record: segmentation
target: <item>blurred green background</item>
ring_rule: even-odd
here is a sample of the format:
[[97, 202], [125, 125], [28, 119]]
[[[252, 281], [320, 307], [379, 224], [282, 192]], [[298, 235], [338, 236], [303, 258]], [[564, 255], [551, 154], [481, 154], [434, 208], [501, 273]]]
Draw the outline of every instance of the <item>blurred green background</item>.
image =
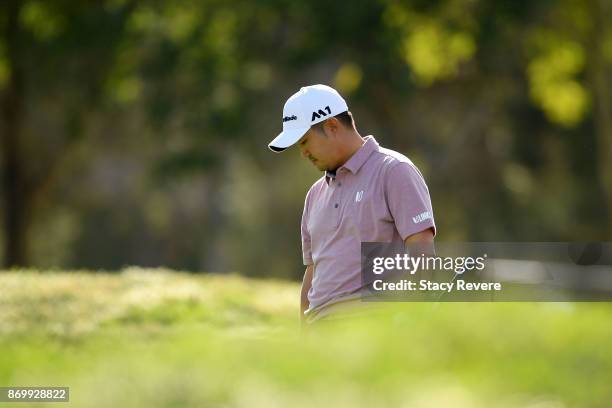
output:
[[267, 0], [257, 1], [127, 1], [8, 0], [0, 2], [0, 41], [2, 261], [6, 267], [117, 269], [125, 265], [160, 266], [192, 271], [239, 272], [248, 276], [301, 277], [299, 224], [305, 192], [320, 175], [293, 150], [277, 156], [267, 150], [267, 143], [280, 131], [283, 102], [303, 85], [325, 83], [336, 87], [347, 99], [361, 134], [374, 134], [380, 143], [408, 155], [420, 167], [430, 187], [440, 240], [515, 241], [611, 240], [612, 231], [612, 15], [609, 0], [416, 0], [412, 1], [368, 0], [351, 2]]
[[[70, 403], [39, 403], [35, 406], [107, 407], [302, 408], [315, 406], [353, 408], [388, 407], [422, 408], [443, 407], [472, 408], [532, 408], [609, 407], [612, 400], [611, 308], [609, 303], [392, 303], [370, 318], [313, 327], [300, 335], [297, 318], [299, 287], [297, 283], [213, 274], [200, 275], [131, 267], [119, 274], [71, 272], [6, 271], [0, 280], [0, 386], [70, 386]], [[2, 404], [8, 407], [21, 408], [25, 403]]]
[[321, 175], [294, 150], [275, 156], [266, 145], [280, 131], [283, 102], [302, 86], [317, 83], [333, 85], [346, 97], [360, 132], [414, 159], [429, 183], [440, 241], [612, 241], [612, 25], [612, 2], [605, 0], [363, 0], [350, 2], [279, 0], [146, 0], [136, 1], [4, 0], [0, 4], [0, 259], [5, 269], [0, 274], [0, 385], [70, 385], [72, 406], [223, 407], [399, 406], [412, 407], [608, 407], [611, 400], [610, 304], [393, 304], [382, 318], [298, 334], [298, 279], [302, 274], [299, 227], [305, 191]]

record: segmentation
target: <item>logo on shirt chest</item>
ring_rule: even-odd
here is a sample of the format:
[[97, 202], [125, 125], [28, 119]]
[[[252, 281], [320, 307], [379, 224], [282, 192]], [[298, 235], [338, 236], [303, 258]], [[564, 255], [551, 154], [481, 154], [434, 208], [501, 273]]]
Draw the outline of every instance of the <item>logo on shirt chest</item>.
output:
[[358, 191], [355, 196], [355, 202], [361, 202], [361, 201], [363, 197], [364, 191], [362, 190], [360, 191]]

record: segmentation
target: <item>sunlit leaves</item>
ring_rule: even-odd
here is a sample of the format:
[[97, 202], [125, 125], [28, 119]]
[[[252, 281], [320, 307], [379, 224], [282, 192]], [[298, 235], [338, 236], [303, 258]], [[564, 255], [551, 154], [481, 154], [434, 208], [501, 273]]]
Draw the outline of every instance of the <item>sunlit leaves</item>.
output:
[[156, 27], [160, 25], [159, 20], [159, 16], [151, 7], [143, 6], [136, 9], [131, 17], [128, 25], [131, 30], [134, 31], [146, 33], [155, 30]]
[[138, 78], [130, 76], [114, 78], [109, 84], [108, 88], [114, 100], [123, 104], [133, 102], [137, 100], [141, 94], [142, 88], [142, 82]]
[[455, 75], [460, 64], [470, 58], [475, 50], [475, 44], [471, 36], [465, 32], [452, 33], [434, 21], [417, 24], [413, 27], [412, 32], [404, 39], [403, 56], [413, 70], [416, 82], [422, 85], [429, 85], [437, 80], [447, 78]]
[[142, 80], [137, 74], [137, 65], [136, 56], [130, 48], [124, 46], [121, 50], [117, 52], [115, 59], [115, 63], [109, 73], [105, 86], [105, 90], [108, 96], [115, 102], [122, 104], [128, 104], [136, 101], [142, 96], [144, 85]]
[[177, 42], [182, 42], [192, 34], [196, 30], [197, 26], [200, 22], [200, 16], [197, 8], [192, 5], [188, 2], [180, 2], [176, 3], [170, 3], [173, 7], [168, 7], [167, 14], [168, 24], [167, 26], [170, 37]]
[[337, 89], [342, 93], [349, 94], [355, 91], [360, 85], [363, 77], [363, 73], [361, 68], [357, 64], [353, 63], [345, 63], [340, 67], [336, 73], [334, 80], [334, 84]]
[[23, 26], [33, 34], [37, 39], [42, 40], [50, 39], [58, 35], [61, 31], [66, 23], [63, 17], [53, 9], [52, 5], [47, 2], [41, 1], [29, 1], [24, 4], [20, 17]]
[[578, 81], [577, 77], [582, 71], [585, 65], [585, 58], [584, 51], [580, 45], [575, 42], [550, 39], [546, 44], [546, 48], [542, 49], [539, 54], [530, 61], [527, 69], [531, 97], [542, 108], [549, 119], [553, 122], [566, 127], [573, 127], [582, 120], [589, 107], [589, 94], [583, 85]]
[[385, 19], [390, 26], [399, 29], [403, 36], [400, 52], [401, 56], [412, 70], [414, 81], [418, 84], [424, 86], [430, 85], [436, 81], [454, 77], [458, 72], [460, 66], [471, 59], [476, 50], [476, 44], [472, 33], [465, 28], [451, 27], [444, 17], [437, 18], [427, 15], [416, 13], [397, 4], [392, 4], [387, 9]]

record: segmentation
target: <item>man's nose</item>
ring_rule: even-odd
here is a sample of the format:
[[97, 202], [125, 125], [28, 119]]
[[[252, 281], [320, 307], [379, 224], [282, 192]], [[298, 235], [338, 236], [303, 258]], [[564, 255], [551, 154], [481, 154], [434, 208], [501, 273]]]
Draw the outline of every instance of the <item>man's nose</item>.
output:
[[307, 150], [303, 148], [300, 147], [300, 151], [302, 158], [307, 158], [309, 155]]

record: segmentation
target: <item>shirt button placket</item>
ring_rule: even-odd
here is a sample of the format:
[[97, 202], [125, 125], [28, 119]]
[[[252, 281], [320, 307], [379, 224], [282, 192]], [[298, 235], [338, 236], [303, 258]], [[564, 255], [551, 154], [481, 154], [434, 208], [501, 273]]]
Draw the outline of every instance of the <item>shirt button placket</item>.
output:
[[341, 183], [336, 180], [334, 183], [335, 183], [334, 194], [335, 198], [334, 196], [335, 203], [334, 204], [334, 208], [337, 209], [339, 208], [339, 193], [338, 189], [341, 185]]
[[342, 182], [337, 179], [336, 180], [336, 188], [334, 192], [335, 194], [335, 200], [334, 209], [336, 210], [336, 214], [335, 214], [337, 222], [336, 225], [340, 226], [341, 220], [341, 210], [340, 205], [342, 202], [342, 197], [343, 189], [339, 188], [342, 186]]

